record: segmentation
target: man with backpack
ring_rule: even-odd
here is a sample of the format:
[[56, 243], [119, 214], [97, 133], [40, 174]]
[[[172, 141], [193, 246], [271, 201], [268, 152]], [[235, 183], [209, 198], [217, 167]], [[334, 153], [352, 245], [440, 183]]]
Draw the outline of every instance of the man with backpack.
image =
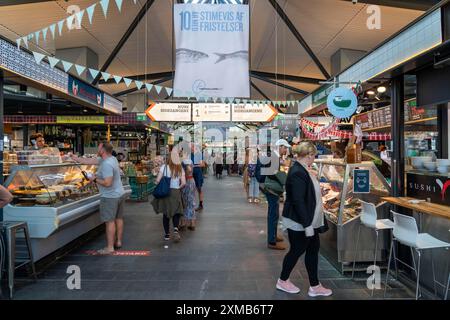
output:
[[255, 172], [255, 176], [260, 185], [260, 188], [265, 195], [268, 203], [268, 222], [267, 224], [268, 248], [275, 250], [285, 250], [286, 246], [281, 243], [285, 240], [282, 237], [277, 235], [279, 216], [279, 208], [280, 198], [283, 194], [286, 174], [280, 170], [281, 165], [283, 165], [283, 158], [291, 147], [287, 141], [283, 139], [279, 139], [275, 144], [278, 149], [265, 156], [261, 155], [258, 159]]

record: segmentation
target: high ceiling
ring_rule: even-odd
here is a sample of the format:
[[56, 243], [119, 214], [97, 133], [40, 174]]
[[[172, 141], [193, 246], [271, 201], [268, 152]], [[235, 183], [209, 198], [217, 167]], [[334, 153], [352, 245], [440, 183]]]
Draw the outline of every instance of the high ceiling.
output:
[[[368, 51], [421, 15], [424, 11], [387, 6], [381, 6], [382, 29], [378, 30], [370, 30], [366, 27], [368, 3], [353, 4], [350, 0], [276, 0], [280, 7], [285, 13], [327, 72], [331, 73], [331, 57], [339, 48], [347, 48]], [[283, 74], [319, 79], [324, 79], [324, 75], [275, 10], [270, 0], [250, 0], [251, 16], [251, 70], [280, 74], [274, 81], [305, 91], [310, 92], [317, 88], [318, 84], [284, 80]], [[178, 0], [149, 0], [150, 7], [112, 61], [107, 69], [109, 73], [124, 76], [131, 76], [173, 71], [172, 4]], [[136, 5], [130, 0], [123, 0], [122, 14], [118, 12], [113, 0], [111, 0], [108, 17], [106, 20], [100, 8], [96, 9], [92, 25], [84, 18], [81, 30], [72, 30], [53, 40], [48, 37], [45, 43], [41, 40], [37, 48], [33, 43], [29, 49], [54, 54], [56, 49], [87, 46], [99, 55], [99, 70], [115, 50], [117, 44], [147, 1], [138, 0]], [[43, 28], [68, 16], [67, 9], [68, 5], [78, 5], [82, 10], [93, 4], [97, 0], [72, 0], [68, 1], [6, 1], [6, 4], [28, 2], [27, 4], [5, 5], [5, 1], [0, 1], [0, 34], [12, 40]], [[289, 89], [263, 81], [258, 78], [252, 78], [252, 99], [265, 99], [264, 95], [273, 100], [290, 100], [304, 96]], [[118, 84], [100, 84], [101, 88], [113, 94], [127, 89], [124, 83]], [[164, 86], [172, 86], [172, 80], [163, 83]], [[153, 96], [152, 99], [165, 99], [162, 93], [162, 97]], [[373, 3], [377, 1], [362, 1]]]

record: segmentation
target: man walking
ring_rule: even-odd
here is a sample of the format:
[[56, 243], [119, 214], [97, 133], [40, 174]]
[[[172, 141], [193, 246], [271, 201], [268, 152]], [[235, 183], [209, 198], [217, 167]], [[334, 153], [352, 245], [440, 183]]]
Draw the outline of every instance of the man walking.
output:
[[[284, 250], [287, 248], [281, 243], [285, 240], [277, 234], [279, 215], [279, 210], [280, 196], [277, 194], [266, 189], [262, 189], [265, 195], [268, 203], [268, 218], [267, 222], [268, 248], [275, 250]], [[283, 139], [279, 139], [276, 143], [278, 150], [274, 150], [270, 156], [270, 160], [265, 162], [262, 166], [258, 156], [258, 162], [256, 176], [259, 183], [264, 183], [265, 177], [261, 175], [261, 167], [268, 167], [272, 168], [273, 164], [267, 165], [267, 162], [275, 161], [276, 163], [274, 167], [274, 174], [280, 170], [280, 166], [283, 165], [283, 158], [291, 147], [287, 141]]]
[[96, 176], [89, 177], [91, 181], [97, 184], [101, 196], [100, 201], [100, 215], [102, 222], [106, 223], [106, 231], [107, 245], [104, 249], [98, 250], [99, 254], [105, 255], [113, 253], [115, 249], [120, 249], [122, 246], [123, 228], [124, 224], [123, 219], [124, 201], [125, 203], [124, 190], [121, 180], [119, 163], [116, 158], [112, 156], [113, 146], [109, 143], [100, 143], [98, 149], [98, 158], [89, 159], [72, 156], [74, 160], [82, 164], [88, 164], [99, 165]]

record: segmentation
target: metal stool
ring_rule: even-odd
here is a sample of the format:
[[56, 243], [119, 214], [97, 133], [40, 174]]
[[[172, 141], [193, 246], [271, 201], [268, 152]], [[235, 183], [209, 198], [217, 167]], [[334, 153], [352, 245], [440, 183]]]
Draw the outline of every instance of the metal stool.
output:
[[[35, 264], [34, 266], [32, 251], [28, 228], [26, 222], [15, 222], [9, 221], [7, 222], [0, 222], [0, 226], [1, 234], [6, 241], [7, 268], [9, 292], [10, 299], [12, 299], [14, 290], [14, 274], [16, 270], [26, 265], [31, 265], [32, 276], [36, 279]], [[17, 259], [16, 256], [16, 233], [22, 231], [24, 235], [25, 244], [26, 248], [26, 257], [21, 258]]]

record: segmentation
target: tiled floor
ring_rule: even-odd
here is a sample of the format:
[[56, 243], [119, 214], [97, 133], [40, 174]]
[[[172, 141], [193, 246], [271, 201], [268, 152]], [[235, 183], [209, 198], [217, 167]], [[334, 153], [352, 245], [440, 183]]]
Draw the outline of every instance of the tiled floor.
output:
[[[302, 262], [298, 263], [290, 279], [301, 287], [301, 294], [291, 295], [276, 290], [274, 286], [280, 272], [281, 264], [285, 252], [271, 251], [266, 248], [266, 204], [252, 205], [247, 203], [240, 179], [235, 177], [226, 177], [219, 182], [210, 177], [206, 180], [205, 211], [199, 214], [198, 227], [196, 231], [183, 231], [181, 244], [163, 242], [162, 237], [162, 217], [154, 214], [150, 203], [128, 203], [126, 207], [124, 245], [123, 250], [151, 250], [151, 255], [147, 257], [103, 256], [89, 256], [85, 254], [86, 250], [101, 248], [104, 244], [104, 235], [99, 236], [56, 262], [39, 275], [37, 282], [20, 279], [16, 286], [15, 299], [308, 299], [306, 294], [308, 287], [306, 271]], [[354, 281], [341, 275], [324, 258], [320, 257], [320, 267], [321, 282], [334, 290], [334, 295], [326, 299], [371, 299], [370, 292], [367, 288], [365, 279]], [[69, 290], [66, 285], [67, 269], [71, 265], [78, 265], [81, 269], [81, 290]], [[412, 293], [397, 284], [395, 289], [388, 290], [388, 298], [403, 299], [412, 297]], [[374, 298], [382, 298], [382, 289], [375, 293]]]

